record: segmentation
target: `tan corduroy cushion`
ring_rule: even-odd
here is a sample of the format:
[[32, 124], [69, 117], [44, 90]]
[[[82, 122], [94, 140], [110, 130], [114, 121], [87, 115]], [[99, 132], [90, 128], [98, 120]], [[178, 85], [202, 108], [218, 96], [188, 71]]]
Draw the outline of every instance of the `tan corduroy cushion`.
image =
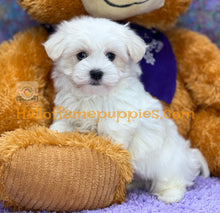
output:
[[[6, 201], [6, 206], [13, 206], [19, 209], [57, 211], [73, 211], [85, 209], [93, 209], [106, 207], [113, 203], [119, 203], [125, 200], [125, 189], [126, 183], [130, 182], [132, 177], [132, 170], [129, 161], [129, 153], [118, 145], [114, 145], [102, 138], [98, 137], [93, 134], [88, 135], [76, 133], [56, 133], [51, 131], [46, 128], [41, 127], [35, 129], [27, 130], [18, 130], [7, 134], [0, 138], [0, 152], [1, 172], [2, 178], [0, 178], [0, 199]], [[26, 135], [25, 139], [19, 138], [19, 133]]]

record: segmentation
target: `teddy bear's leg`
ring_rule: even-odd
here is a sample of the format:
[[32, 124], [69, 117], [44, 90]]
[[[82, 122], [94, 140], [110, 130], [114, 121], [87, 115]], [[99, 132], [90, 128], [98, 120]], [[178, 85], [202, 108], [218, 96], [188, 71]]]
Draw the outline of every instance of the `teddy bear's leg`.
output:
[[189, 135], [189, 132], [191, 124], [192, 117], [194, 116], [194, 105], [190, 96], [184, 85], [184, 83], [183, 82], [178, 73], [177, 80], [177, 85], [175, 94], [171, 104], [169, 105], [165, 103], [163, 103], [163, 108], [167, 116], [167, 118], [172, 118], [176, 124], [178, 128], [178, 132], [185, 138], [187, 139]]
[[202, 108], [196, 112], [196, 115], [194, 120], [193, 118], [190, 134], [190, 139], [193, 147], [199, 148], [204, 155], [209, 164], [209, 168], [212, 174], [216, 176], [220, 176], [220, 111], [217, 110], [213, 108]]
[[[50, 111], [51, 107], [50, 103], [52, 103], [51, 99], [52, 81], [49, 80], [49, 73], [53, 63], [49, 60], [42, 44], [46, 39], [48, 35], [44, 29], [40, 27], [36, 27], [25, 32], [16, 34], [13, 39], [8, 42], [3, 42], [0, 46], [0, 124], [0, 134], [6, 131], [14, 130], [20, 127], [29, 127], [35, 125], [41, 125], [48, 126], [51, 121], [48, 115], [43, 114]], [[34, 103], [31, 102], [28, 95], [34, 94]], [[28, 82], [28, 88], [26, 85], [24, 82]], [[43, 118], [47, 116], [47, 119]], [[47, 97], [51, 96], [51, 98]]]
[[52, 131], [45, 127], [39, 127], [26, 130], [20, 129], [6, 133], [0, 139], [0, 200], [5, 201], [6, 206], [13, 206], [17, 209], [57, 211], [61, 212], [66, 211], [70, 212], [85, 209], [93, 209], [106, 207], [113, 203], [119, 203], [125, 200], [125, 185], [131, 181], [133, 171], [129, 160], [130, 156], [127, 150], [122, 149], [120, 145], [114, 145], [110, 142], [93, 134], [67, 133], [57, 133]]

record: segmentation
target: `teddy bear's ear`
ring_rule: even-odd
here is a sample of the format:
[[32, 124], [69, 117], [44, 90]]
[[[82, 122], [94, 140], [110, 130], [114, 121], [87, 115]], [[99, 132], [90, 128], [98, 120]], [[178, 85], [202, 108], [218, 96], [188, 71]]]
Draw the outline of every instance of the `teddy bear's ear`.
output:
[[139, 36], [132, 30], [127, 26], [129, 25], [125, 25], [126, 28], [125, 33], [124, 40], [125, 38], [125, 43], [127, 46], [128, 52], [130, 56], [135, 63], [137, 63], [144, 57], [146, 50], [147, 46], [144, 40]]
[[44, 43], [43, 42], [43, 46], [44, 46], [48, 56], [54, 61], [55, 61], [60, 58], [65, 48], [64, 40], [65, 36], [64, 33], [59, 31], [51, 35], [48, 40]]

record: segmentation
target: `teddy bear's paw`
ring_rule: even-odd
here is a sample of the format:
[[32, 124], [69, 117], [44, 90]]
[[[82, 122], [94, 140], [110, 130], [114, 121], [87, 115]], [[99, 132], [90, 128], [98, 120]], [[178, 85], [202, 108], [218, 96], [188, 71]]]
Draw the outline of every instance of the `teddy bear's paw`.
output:
[[70, 147], [48, 146], [33, 145], [20, 149], [13, 157], [11, 163], [7, 165], [5, 172], [4, 185], [4, 189], [6, 193], [16, 204], [19, 208], [23, 208], [29, 210], [65, 211], [73, 211], [85, 209], [93, 209], [106, 207], [112, 203], [115, 197], [115, 193], [116, 187], [119, 183], [119, 176], [116, 171], [116, 166], [112, 160], [103, 154], [84, 147]]

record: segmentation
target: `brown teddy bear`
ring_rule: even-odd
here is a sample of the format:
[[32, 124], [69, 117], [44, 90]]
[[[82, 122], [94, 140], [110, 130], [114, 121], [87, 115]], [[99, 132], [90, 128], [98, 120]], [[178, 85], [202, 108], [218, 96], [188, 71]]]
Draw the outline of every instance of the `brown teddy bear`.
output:
[[[50, 112], [52, 111], [53, 87], [50, 77], [52, 63], [48, 58], [42, 45], [48, 36], [48, 32], [42, 27], [37, 27], [22, 33], [18, 33], [10, 43], [3, 43], [0, 47], [0, 69], [2, 74], [0, 81], [0, 135], [0, 200], [5, 201], [5, 205], [26, 209], [56, 211], [72, 211], [76, 210], [100, 208], [123, 201], [125, 197], [125, 185], [132, 179], [132, 170], [129, 160], [129, 153], [121, 148], [104, 139], [93, 134], [67, 133], [57, 134], [48, 129], [52, 119]], [[154, 1], [120, 1], [120, 5], [114, 0], [96, 0], [92, 2], [88, 0], [61, 1], [57, 0], [18, 0], [19, 4], [27, 11], [30, 16], [41, 23], [53, 25], [78, 15], [88, 14], [139, 24], [133, 26], [150, 43], [151, 51], [147, 52], [143, 66], [148, 65], [148, 67], [155, 64], [158, 60], [154, 56], [163, 49], [169, 49], [168, 59], [164, 60], [163, 67], [169, 66], [172, 59], [171, 73], [165, 73], [156, 88], [156, 92], [150, 88], [145, 88], [162, 100], [168, 117], [173, 117], [181, 134], [186, 138], [190, 137], [193, 146], [200, 148], [207, 160], [211, 171], [215, 175], [220, 176], [220, 135], [218, 131], [220, 127], [220, 53], [216, 46], [210, 42], [208, 38], [197, 33], [184, 29], [176, 29], [174, 25], [178, 17], [189, 7], [191, 0], [165, 0], [154, 6]], [[153, 29], [144, 33], [139, 25]], [[147, 74], [142, 81], [150, 83]], [[148, 38], [148, 34], [154, 34], [155, 38]], [[164, 43], [157, 36], [164, 38]], [[158, 79], [159, 75], [150, 78]]]

